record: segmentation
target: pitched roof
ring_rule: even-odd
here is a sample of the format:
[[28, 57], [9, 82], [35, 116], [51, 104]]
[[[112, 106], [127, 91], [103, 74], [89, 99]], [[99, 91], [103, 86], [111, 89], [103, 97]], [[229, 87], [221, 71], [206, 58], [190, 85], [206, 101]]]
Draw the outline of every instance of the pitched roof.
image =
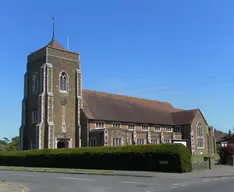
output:
[[61, 49], [64, 50], [64, 48], [54, 39], [52, 39], [48, 44], [47, 46], [57, 49]]
[[234, 135], [234, 134], [230, 136], [226, 133], [223, 133], [217, 130], [214, 131], [214, 136], [216, 140], [216, 142], [227, 141], [233, 137]]
[[176, 112], [173, 112], [171, 113], [174, 124], [180, 125], [181, 124], [188, 124], [192, 123], [193, 120], [196, 114], [199, 110], [200, 109], [194, 109], [190, 110], [184, 110]]
[[196, 113], [199, 109], [189, 110], [175, 109], [170, 103], [133, 97], [126, 96], [122, 95], [113, 94], [88, 90], [83, 90], [83, 110], [88, 119], [99, 120], [114, 121], [127, 122], [138, 123], [161, 124], [171, 125], [178, 124], [191, 124], [192, 121]]

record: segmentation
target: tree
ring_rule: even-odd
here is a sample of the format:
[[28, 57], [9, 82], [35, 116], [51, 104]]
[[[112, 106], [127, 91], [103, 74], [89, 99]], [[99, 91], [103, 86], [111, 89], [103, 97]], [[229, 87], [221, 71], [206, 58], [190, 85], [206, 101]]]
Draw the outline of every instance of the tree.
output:
[[1, 144], [0, 145], [0, 151], [5, 151], [6, 147], [5, 145]]
[[5, 151], [6, 149], [6, 147], [8, 143], [8, 139], [4, 137], [1, 141], [0, 139], [0, 151]]
[[9, 139], [5, 137], [1, 140], [0, 141], [0, 151], [9, 151], [18, 150], [18, 145], [19, 147], [20, 140], [19, 136], [17, 136], [13, 137], [10, 141]]
[[7, 145], [10, 141], [7, 137], [6, 137], [4, 137], [3, 140], [4, 140]]
[[7, 142], [4, 140], [0, 140], [0, 145], [7, 145]]
[[229, 128], [228, 137], [231, 137], [232, 135], [232, 133], [230, 129]]
[[11, 141], [7, 146], [7, 148], [9, 151], [18, 150], [18, 145], [19, 147], [20, 140], [19, 136], [16, 136], [12, 138]]

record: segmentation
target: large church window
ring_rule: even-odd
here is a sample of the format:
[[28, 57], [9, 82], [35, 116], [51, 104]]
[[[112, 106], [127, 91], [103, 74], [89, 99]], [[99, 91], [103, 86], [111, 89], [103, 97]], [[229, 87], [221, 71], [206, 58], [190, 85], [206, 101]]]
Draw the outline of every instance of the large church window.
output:
[[68, 77], [66, 73], [64, 72], [63, 71], [60, 75], [60, 91], [65, 92], [69, 91], [68, 90]]
[[203, 127], [200, 122], [198, 122], [196, 127], [197, 129], [197, 140], [198, 148], [204, 148], [204, 132]]

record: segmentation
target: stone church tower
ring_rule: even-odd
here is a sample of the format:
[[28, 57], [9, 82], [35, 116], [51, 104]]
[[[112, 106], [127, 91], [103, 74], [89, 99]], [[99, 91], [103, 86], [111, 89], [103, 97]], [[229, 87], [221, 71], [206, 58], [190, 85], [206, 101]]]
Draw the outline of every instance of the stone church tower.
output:
[[24, 78], [24, 97], [22, 101], [22, 124], [20, 128], [20, 146], [21, 150], [51, 148], [68, 148], [81, 147], [80, 109], [82, 108], [82, 78], [80, 68], [80, 55], [76, 53], [65, 50], [63, 48], [55, 39], [53, 34], [53, 37], [49, 44], [42, 48], [28, 55], [26, 72]]

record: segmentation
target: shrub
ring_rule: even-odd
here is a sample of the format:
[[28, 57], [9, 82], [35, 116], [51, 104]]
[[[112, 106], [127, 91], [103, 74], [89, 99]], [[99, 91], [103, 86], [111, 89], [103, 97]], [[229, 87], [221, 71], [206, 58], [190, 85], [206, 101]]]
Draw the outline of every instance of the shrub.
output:
[[70, 149], [54, 149], [32, 150], [18, 151], [4, 152], [0, 152], [0, 165], [11, 166], [40, 167], [72, 168], [87, 169], [96, 169], [119, 170], [153, 171], [168, 172], [188, 172], [192, 171], [191, 156], [189, 149], [181, 144], [160, 144], [158, 145], [130, 145], [126, 146], [104, 147], [89, 147]]

